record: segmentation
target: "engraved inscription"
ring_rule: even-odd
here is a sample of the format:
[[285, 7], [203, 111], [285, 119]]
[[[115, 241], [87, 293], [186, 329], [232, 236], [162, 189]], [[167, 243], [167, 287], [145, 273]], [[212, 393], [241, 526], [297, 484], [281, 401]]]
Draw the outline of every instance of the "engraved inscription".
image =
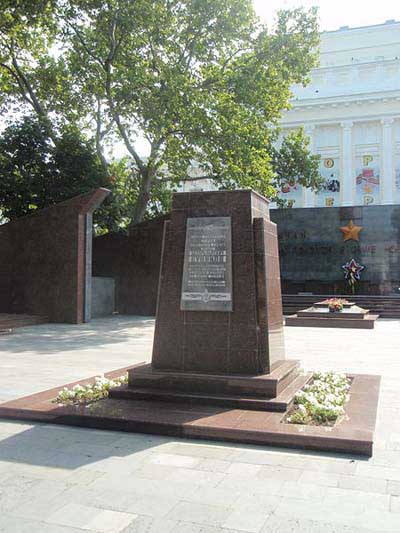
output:
[[187, 219], [186, 237], [181, 300], [181, 310], [212, 311], [232, 311], [232, 270], [231, 237], [231, 217], [198, 217]]

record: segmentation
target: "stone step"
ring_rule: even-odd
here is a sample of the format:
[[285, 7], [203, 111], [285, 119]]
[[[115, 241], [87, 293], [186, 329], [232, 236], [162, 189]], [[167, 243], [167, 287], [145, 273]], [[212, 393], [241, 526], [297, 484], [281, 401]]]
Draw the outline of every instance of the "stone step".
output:
[[29, 326], [44, 324], [49, 322], [48, 318], [44, 316], [32, 315], [26, 315], [0, 314], [0, 329], [5, 330]]
[[167, 392], [173, 392], [220, 395], [242, 397], [274, 398], [295, 379], [299, 371], [299, 362], [294, 360], [279, 361], [269, 374], [254, 375], [197, 373], [192, 372], [167, 371], [154, 369], [150, 364], [138, 366], [129, 371], [129, 386], [135, 389], [155, 389]]
[[276, 398], [265, 399], [254, 397], [249, 397], [228, 395], [206, 394], [183, 392], [165, 391], [156, 389], [136, 388], [126, 385], [110, 390], [110, 397], [115, 399], [132, 400], [141, 400], [158, 401], [174, 403], [181, 403], [195, 405], [210, 405], [219, 406], [227, 408], [253, 410], [277, 412], [284, 412], [289, 409], [294, 400], [296, 393], [303, 388], [306, 383], [310, 380], [312, 373], [299, 374]]

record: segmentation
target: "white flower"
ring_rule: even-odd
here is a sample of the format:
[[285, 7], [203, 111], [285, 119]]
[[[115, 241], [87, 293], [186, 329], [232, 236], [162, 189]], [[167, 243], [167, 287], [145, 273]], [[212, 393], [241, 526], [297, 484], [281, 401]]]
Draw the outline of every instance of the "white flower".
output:
[[297, 407], [297, 417], [288, 417], [287, 422], [298, 423], [303, 417], [304, 423], [309, 418], [319, 423], [335, 420], [339, 416], [344, 413], [344, 405], [349, 398], [348, 391], [350, 387], [350, 380], [343, 374], [336, 374], [331, 371], [326, 373], [314, 373], [312, 382], [304, 387], [302, 391], [298, 392], [295, 397], [295, 404]]
[[128, 381], [128, 376], [125, 375], [111, 380], [103, 376], [97, 376], [93, 384], [83, 385], [77, 384], [71, 389], [64, 387], [59, 393], [55, 401], [58, 403], [76, 403], [88, 401], [92, 401], [108, 397], [110, 388], [116, 387]]

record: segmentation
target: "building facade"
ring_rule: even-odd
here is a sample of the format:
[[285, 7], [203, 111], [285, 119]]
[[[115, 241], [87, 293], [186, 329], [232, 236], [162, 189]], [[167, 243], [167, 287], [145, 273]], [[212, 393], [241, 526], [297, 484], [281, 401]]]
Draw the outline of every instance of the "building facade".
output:
[[282, 118], [283, 133], [303, 126], [310, 139], [312, 152], [320, 155], [320, 173], [325, 179], [322, 191], [315, 193], [297, 184], [295, 179], [290, 179], [279, 195], [294, 207], [319, 207], [400, 204], [400, 23], [392, 20], [380, 25], [357, 28], [343, 27], [336, 31], [321, 33], [320, 66], [312, 71], [310, 84], [306, 87], [293, 87], [292, 107]]

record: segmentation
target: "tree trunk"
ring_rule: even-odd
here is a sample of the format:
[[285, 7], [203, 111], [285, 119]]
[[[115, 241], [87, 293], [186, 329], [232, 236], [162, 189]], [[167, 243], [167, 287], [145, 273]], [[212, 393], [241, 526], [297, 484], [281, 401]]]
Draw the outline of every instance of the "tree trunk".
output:
[[[58, 138], [53, 129], [53, 127], [48, 115], [35, 93], [28, 79], [19, 64], [15, 56], [11, 58], [15, 73], [15, 77], [19, 80], [19, 85], [24, 99], [29, 102], [36, 114], [40, 122], [46, 127], [49, 137], [56, 146], [58, 142]], [[26, 95], [26, 92], [29, 96], [29, 99]]]
[[133, 221], [134, 224], [140, 223], [143, 219], [145, 215], [150, 198], [150, 193], [152, 182], [152, 172], [147, 168], [142, 180], [141, 187], [135, 208], [135, 211]]

